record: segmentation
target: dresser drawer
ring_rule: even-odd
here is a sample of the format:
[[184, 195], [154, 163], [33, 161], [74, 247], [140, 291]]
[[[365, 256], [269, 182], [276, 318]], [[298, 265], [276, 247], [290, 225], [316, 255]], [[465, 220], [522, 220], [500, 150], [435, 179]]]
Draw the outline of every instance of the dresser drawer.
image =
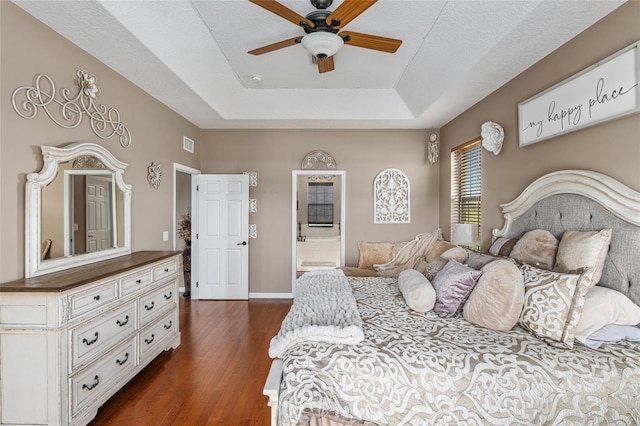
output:
[[147, 324], [159, 315], [166, 311], [167, 307], [177, 303], [176, 278], [169, 283], [163, 286], [159, 289], [147, 295], [140, 297], [140, 301], [138, 307], [139, 311], [140, 325], [141, 327]]
[[140, 333], [138, 342], [139, 346], [140, 362], [143, 364], [146, 358], [155, 356], [166, 340], [167, 336], [174, 334], [179, 331], [177, 329], [178, 324], [177, 317], [177, 311], [170, 312], [142, 331]]
[[85, 362], [103, 352], [107, 351], [136, 330], [136, 301], [132, 301], [117, 310], [106, 314], [78, 327], [74, 328], [70, 330], [70, 336], [71, 370], [74, 371]]
[[117, 280], [113, 280], [101, 285], [93, 287], [91, 289], [70, 294], [68, 299], [69, 303], [69, 315], [71, 319], [90, 311], [94, 311], [108, 304], [117, 298]]
[[159, 281], [165, 278], [173, 275], [177, 273], [179, 269], [179, 262], [175, 257], [174, 259], [164, 262], [153, 268], [153, 276], [155, 281]]
[[134, 335], [132, 338], [117, 348], [69, 379], [69, 385], [71, 409], [71, 416], [74, 416], [85, 408], [95, 402], [102, 403], [104, 399], [110, 395], [111, 385], [119, 379], [133, 370], [136, 366], [136, 340]]
[[148, 285], [153, 282], [152, 269], [148, 268], [126, 276], [121, 279], [121, 287], [122, 295], [127, 295], [137, 291]]

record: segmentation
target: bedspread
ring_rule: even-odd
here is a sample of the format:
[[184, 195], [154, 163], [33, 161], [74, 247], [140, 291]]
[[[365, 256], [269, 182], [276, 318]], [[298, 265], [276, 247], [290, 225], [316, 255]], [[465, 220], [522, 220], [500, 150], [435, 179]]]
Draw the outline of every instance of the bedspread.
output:
[[283, 357], [283, 379], [280, 392], [280, 426], [294, 425], [304, 408], [374, 422], [380, 425], [495, 425], [640, 424], [640, 345], [630, 343], [606, 346], [596, 351], [577, 344], [571, 351], [550, 346], [518, 327], [508, 332], [498, 332], [472, 325], [461, 318], [440, 318], [432, 312], [421, 314], [408, 309], [398, 289], [397, 280], [390, 278], [353, 278], [349, 278], [363, 323], [364, 339], [359, 345], [333, 344], [318, 342], [301, 342], [289, 349]]

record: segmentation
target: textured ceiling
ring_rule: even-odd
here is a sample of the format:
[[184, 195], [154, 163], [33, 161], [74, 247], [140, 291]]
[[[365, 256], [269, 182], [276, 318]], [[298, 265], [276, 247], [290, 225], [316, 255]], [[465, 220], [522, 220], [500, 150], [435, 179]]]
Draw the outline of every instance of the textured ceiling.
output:
[[[19, 6], [201, 128], [439, 128], [619, 6], [624, 1], [542, 1], [528, 0], [482, 1], [380, 0], [345, 26], [344, 30], [378, 35], [403, 40], [396, 54], [392, 54], [346, 45], [335, 55], [335, 71], [319, 74], [310, 56], [300, 44], [258, 56], [247, 54], [249, 50], [304, 34], [301, 28], [246, 0], [44, 1], [14, 0]], [[303, 17], [315, 9], [308, 0], [280, 2]], [[335, 0], [330, 11], [339, 6], [342, 0]]]

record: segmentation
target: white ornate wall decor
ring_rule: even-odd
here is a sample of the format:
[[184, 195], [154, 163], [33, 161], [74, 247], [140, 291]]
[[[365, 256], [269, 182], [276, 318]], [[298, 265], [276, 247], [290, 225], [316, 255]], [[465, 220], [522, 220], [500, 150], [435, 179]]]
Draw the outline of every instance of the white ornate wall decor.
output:
[[162, 173], [160, 164], [153, 162], [148, 168], [148, 174], [147, 179], [152, 187], [157, 190], [159, 188], [162, 178]]
[[257, 199], [249, 199], [249, 211], [250, 213], [254, 213], [257, 212]]
[[301, 164], [301, 169], [305, 170], [310, 169], [314, 170], [331, 169], [336, 169], [337, 165], [333, 156], [326, 152], [319, 150], [315, 150], [306, 155]]
[[428, 148], [428, 162], [432, 165], [438, 162], [439, 156], [439, 138], [437, 132], [433, 132], [429, 135]]
[[482, 124], [481, 129], [482, 145], [487, 151], [491, 152], [495, 155], [498, 155], [500, 152], [503, 144], [504, 138], [504, 131], [501, 125], [490, 121], [489, 121]]
[[374, 204], [374, 223], [410, 223], [410, 184], [406, 175], [401, 171], [397, 169], [386, 169], [379, 173], [374, 180], [373, 192]]
[[257, 173], [255, 172], [244, 172], [242, 173], [249, 176], [249, 186], [252, 187], [256, 187], [257, 185]]
[[[23, 86], [14, 90], [12, 97], [12, 104], [15, 111], [22, 117], [26, 119], [34, 119], [41, 107], [53, 122], [62, 127], [69, 129], [76, 128], [82, 121], [83, 116], [87, 115], [93, 133], [102, 139], [107, 139], [115, 135], [119, 136], [120, 145], [127, 148], [131, 143], [131, 134], [126, 125], [122, 123], [119, 111], [114, 108], [108, 108], [103, 105], [96, 106], [95, 99], [100, 93], [96, 77], [83, 70], [77, 70], [75, 82], [78, 87], [78, 92], [72, 98], [70, 89], [66, 88], [61, 89], [61, 100], [55, 98], [56, 90], [54, 82], [48, 75], [38, 74], [35, 78], [34, 86]], [[54, 103], [60, 107], [58, 113], [61, 118], [56, 118], [56, 114], [49, 108]], [[25, 98], [18, 103], [17, 98], [22, 92]]]
[[257, 238], [257, 225], [255, 224], [250, 224], [249, 227], [249, 238], [253, 238], [253, 239]]

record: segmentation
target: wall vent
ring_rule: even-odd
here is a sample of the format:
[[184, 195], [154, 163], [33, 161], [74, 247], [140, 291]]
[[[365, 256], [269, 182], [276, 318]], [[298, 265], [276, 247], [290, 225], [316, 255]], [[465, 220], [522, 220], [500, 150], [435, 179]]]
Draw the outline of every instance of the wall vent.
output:
[[195, 144], [193, 140], [185, 136], [183, 136], [183, 149], [191, 153], [194, 153], [194, 146]]

